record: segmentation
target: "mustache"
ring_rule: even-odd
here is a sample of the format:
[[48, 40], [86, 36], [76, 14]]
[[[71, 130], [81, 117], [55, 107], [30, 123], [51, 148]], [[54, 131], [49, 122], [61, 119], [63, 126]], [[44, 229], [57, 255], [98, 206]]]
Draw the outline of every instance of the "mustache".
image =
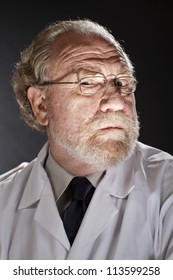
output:
[[101, 114], [97, 115], [93, 118], [90, 120], [88, 124], [94, 129], [101, 129], [107, 127], [119, 127], [124, 129], [128, 129], [130, 126], [134, 126], [136, 124], [136, 120], [133, 119], [123, 113], [120, 112], [114, 113], [115, 112], [111, 113], [112, 112], [105, 114]]

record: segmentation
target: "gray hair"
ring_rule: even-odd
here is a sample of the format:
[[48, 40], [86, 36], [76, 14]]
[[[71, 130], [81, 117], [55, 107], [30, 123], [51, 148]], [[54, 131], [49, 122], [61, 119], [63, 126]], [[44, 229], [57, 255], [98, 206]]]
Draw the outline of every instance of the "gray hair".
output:
[[53, 45], [60, 34], [66, 33], [70, 31], [76, 33], [86, 36], [90, 36], [94, 35], [103, 39], [113, 44], [120, 53], [127, 66], [132, 73], [134, 73], [133, 66], [129, 58], [118, 41], [113, 37], [110, 31], [104, 27], [97, 23], [87, 19], [81, 20], [71, 20], [56, 22], [52, 23], [44, 28], [35, 38], [27, 48], [21, 53], [21, 57], [20, 61], [16, 64], [12, 79], [12, 84], [16, 97], [20, 109], [21, 115], [24, 120], [28, 125], [37, 129], [37, 130], [44, 131], [45, 127], [39, 124], [36, 119], [33, 113], [29, 100], [27, 96], [27, 91], [30, 86], [35, 86], [40, 84], [48, 79], [48, 75], [47, 70], [49, 59]]

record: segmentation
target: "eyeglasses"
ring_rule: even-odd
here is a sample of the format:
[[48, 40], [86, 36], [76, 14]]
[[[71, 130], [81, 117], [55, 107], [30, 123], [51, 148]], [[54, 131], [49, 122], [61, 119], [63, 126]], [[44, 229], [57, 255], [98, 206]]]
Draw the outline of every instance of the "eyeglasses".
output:
[[[110, 83], [110, 78], [108, 81], [104, 75], [96, 75], [94, 76], [88, 76], [83, 78], [78, 81], [70, 82], [64, 82], [50, 81], [46, 81], [41, 84], [38, 85], [41, 86], [54, 85], [63, 84], [75, 84], [79, 85], [81, 94], [84, 95], [94, 95], [100, 92], [104, 92], [107, 88], [108, 83], [109, 81]], [[135, 78], [133, 77], [124, 75], [124, 76], [114, 77], [111, 81], [113, 81], [113, 85], [114, 85], [116, 90], [123, 96], [127, 96], [134, 92], [136, 88], [137, 82]], [[112, 76], [114, 75], [109, 75]]]

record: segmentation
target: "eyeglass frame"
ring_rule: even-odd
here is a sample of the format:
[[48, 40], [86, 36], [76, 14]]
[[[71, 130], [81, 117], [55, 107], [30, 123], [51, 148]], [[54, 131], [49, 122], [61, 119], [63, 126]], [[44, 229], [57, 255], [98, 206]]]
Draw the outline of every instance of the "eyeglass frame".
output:
[[[79, 81], [65, 81], [59, 82], [55, 80], [56, 81], [51, 81], [51, 80], [43, 82], [43, 83], [38, 84], [38, 86], [47, 86], [51, 85], [66, 84], [76, 84], [80, 86], [81, 95], [82, 94], [87, 96], [87, 94], [84, 94], [81, 88], [82, 84], [81, 83], [82, 80], [89, 78], [97, 78], [103, 77], [105, 81], [105, 84], [104, 91], [106, 90], [106, 86], [107, 84], [110, 80], [107, 79], [108, 76], [114, 76], [114, 79], [110, 79], [116, 81], [114, 80], [124, 78], [128, 78], [132, 79], [133, 83], [133, 89], [130, 91], [124, 94], [120, 93], [121, 95], [126, 96], [130, 95], [130, 94], [135, 92], [138, 81], [136, 80], [134, 76], [126, 75], [116, 76], [113, 74], [111, 74], [107, 76], [103, 75], [105, 74], [99, 73], [96, 75], [92, 75], [81, 78]], [[88, 95], [94, 95], [98, 92], [96, 90], [96, 92], [92, 94], [88, 92]], [[116, 84], [115, 87], [117, 87]]]

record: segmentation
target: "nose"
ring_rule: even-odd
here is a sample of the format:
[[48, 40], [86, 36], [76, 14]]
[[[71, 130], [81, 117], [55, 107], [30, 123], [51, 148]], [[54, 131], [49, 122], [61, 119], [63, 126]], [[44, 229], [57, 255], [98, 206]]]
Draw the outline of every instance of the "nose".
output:
[[100, 102], [100, 110], [103, 112], [112, 112], [121, 111], [123, 110], [125, 105], [124, 98], [122, 97], [120, 93], [116, 92], [112, 93], [114, 94], [110, 94], [103, 97]]

